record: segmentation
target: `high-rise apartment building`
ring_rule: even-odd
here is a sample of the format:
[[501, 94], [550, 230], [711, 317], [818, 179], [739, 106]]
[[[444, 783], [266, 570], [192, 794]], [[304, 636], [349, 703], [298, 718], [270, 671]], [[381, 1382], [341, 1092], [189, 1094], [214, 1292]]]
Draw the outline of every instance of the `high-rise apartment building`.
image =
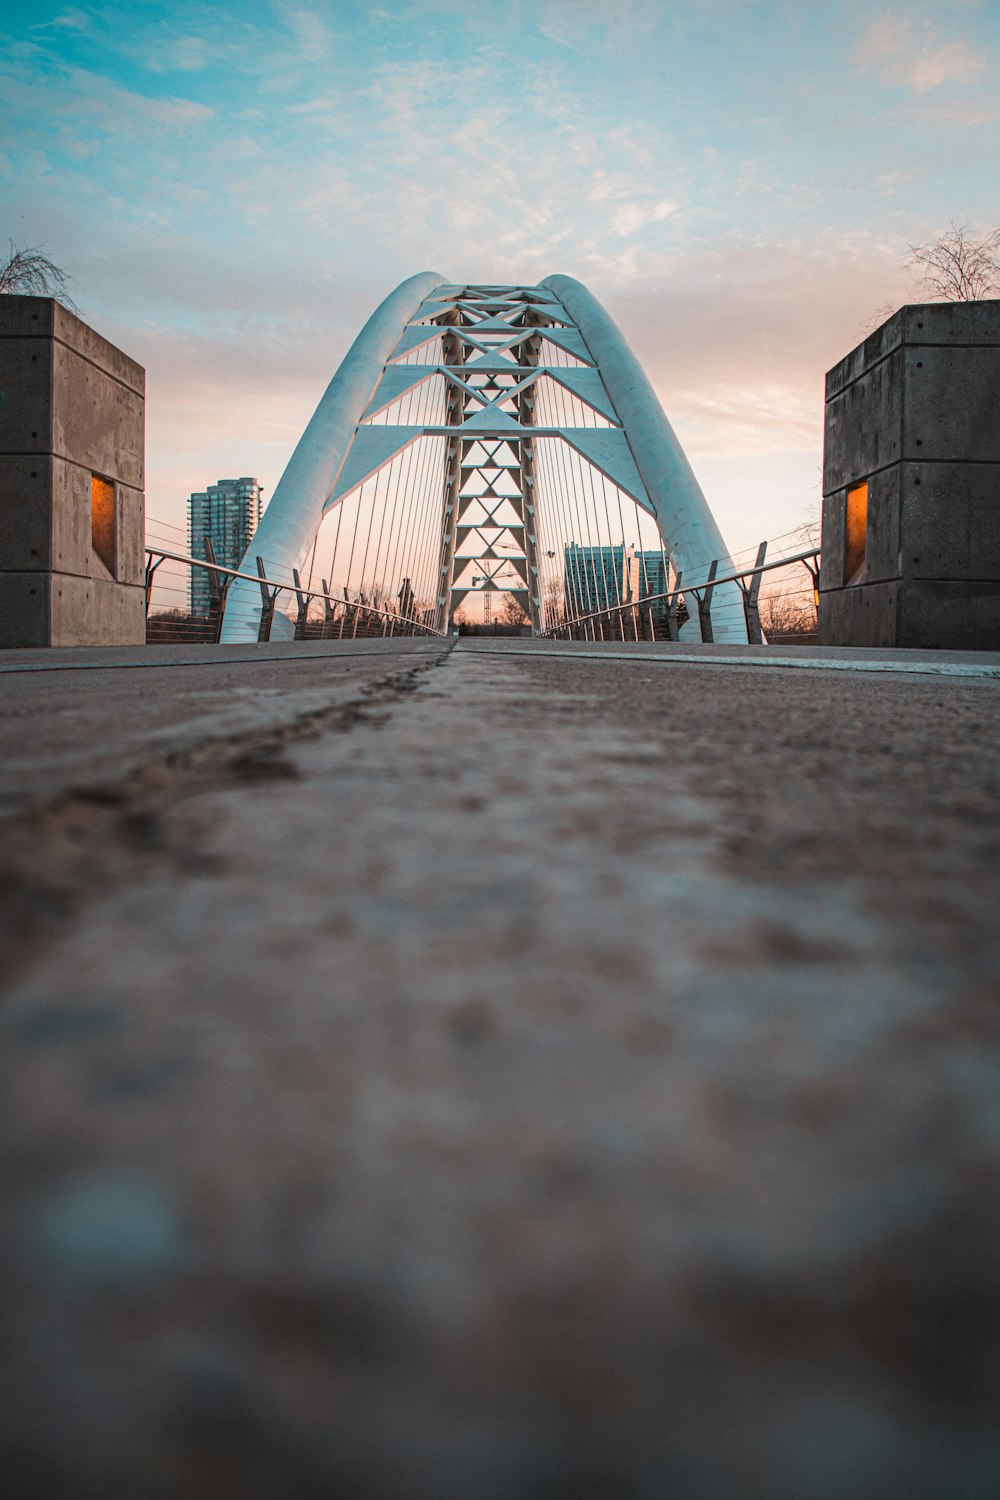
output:
[[[260, 520], [261, 508], [261, 488], [256, 478], [242, 477], [237, 479], [221, 479], [202, 492], [191, 493], [189, 500], [189, 549], [192, 556], [201, 559], [206, 557], [205, 540], [211, 540], [217, 564], [237, 569]], [[206, 570], [192, 568], [190, 590], [191, 614], [207, 616], [210, 606], [210, 576]]]

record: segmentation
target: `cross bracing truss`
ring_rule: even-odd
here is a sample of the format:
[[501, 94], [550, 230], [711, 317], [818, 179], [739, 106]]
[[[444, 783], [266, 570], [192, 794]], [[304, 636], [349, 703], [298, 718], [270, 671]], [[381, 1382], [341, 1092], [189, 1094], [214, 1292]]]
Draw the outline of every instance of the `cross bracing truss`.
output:
[[[537, 286], [447, 284], [428, 272], [403, 283], [374, 314], [337, 372], [285, 471], [241, 568], [274, 577], [306, 567], [324, 517], [337, 525], [329, 579], [346, 598], [405, 600], [425, 624], [444, 630], [471, 593], [512, 595], [537, 633], [548, 627], [554, 610], [625, 598], [625, 557], [645, 556], [650, 536], [668, 565], [696, 584], [714, 559], [719, 574], [730, 572], [727, 548], [658, 401], [617, 328], [586, 290], [568, 277], [553, 277]], [[254, 638], [260, 607], [246, 583], [226, 612], [226, 639]], [[741, 610], [717, 598], [715, 639], [746, 639]], [[583, 596], [579, 580], [592, 577], [600, 552], [602, 581]], [[342, 529], [346, 555], [349, 509], [354, 525], [349, 561], [338, 555]]]

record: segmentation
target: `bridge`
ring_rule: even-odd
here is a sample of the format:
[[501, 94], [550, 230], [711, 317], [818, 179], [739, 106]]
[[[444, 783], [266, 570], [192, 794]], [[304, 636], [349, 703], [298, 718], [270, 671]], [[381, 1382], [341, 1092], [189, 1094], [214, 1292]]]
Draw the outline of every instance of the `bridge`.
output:
[[[333, 378], [238, 569], [214, 567], [213, 626], [198, 643], [94, 649], [7, 650], [0, 661], [0, 937], [3, 947], [0, 1263], [8, 1385], [0, 1415], [0, 1476], [13, 1496], [417, 1500], [604, 1496], [872, 1500], [927, 1493], [990, 1500], [997, 1492], [997, 1042], [1000, 654], [765, 646], [753, 627], [763, 556], [731, 557], [661, 410], [616, 329], [577, 283], [458, 287], [420, 276], [386, 300]], [[451, 634], [455, 614], [501, 594], [523, 610], [531, 630], [511, 639]], [[150, 587], [172, 561], [152, 548]]]
[[[277, 581], [308, 590], [319, 558], [324, 596], [390, 604], [417, 628], [443, 632], [475, 595], [489, 620], [496, 594], [506, 597], [538, 636], [580, 621], [580, 633], [593, 638], [640, 600], [663, 599], [682, 579], [690, 600], [699, 599], [702, 639], [748, 642], [746, 601], [720, 530], [655, 393], [619, 330], [594, 297], [572, 277], [552, 276], [536, 286], [450, 285], [431, 272], [405, 280], [373, 314], [338, 369], [292, 456], [245, 557], [231, 586], [221, 640], [231, 643], [267, 638], [276, 624], [267, 589]], [[654, 609], [647, 603], [632, 631], [655, 635]]]

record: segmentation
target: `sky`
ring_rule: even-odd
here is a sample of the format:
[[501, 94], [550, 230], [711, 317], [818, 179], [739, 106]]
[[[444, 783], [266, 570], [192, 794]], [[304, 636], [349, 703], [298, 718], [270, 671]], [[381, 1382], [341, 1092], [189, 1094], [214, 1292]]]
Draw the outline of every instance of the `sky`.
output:
[[867, 0], [510, 0], [472, 5], [466, 0], [257, 0], [215, 4], [53, 4], [0, 0], [0, 237], [44, 249], [69, 275], [82, 315], [147, 368], [147, 513], [183, 525], [187, 493], [221, 477], [256, 475], [270, 494], [327, 382], [368, 314], [402, 278], [430, 269], [449, 281], [532, 283], [556, 271], [580, 278], [616, 319], [651, 378], [733, 551], [787, 532], [818, 513], [825, 371], [864, 337], [880, 308], [922, 298], [905, 252], [958, 222], [977, 232], [1000, 221], [1000, 0], [922, 0], [884, 8]]

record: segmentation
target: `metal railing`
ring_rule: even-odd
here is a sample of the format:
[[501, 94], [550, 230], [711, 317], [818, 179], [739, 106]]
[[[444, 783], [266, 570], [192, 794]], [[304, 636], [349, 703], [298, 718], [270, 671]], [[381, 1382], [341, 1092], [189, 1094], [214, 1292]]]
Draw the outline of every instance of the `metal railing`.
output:
[[[180, 634], [195, 631], [199, 640], [218, 643], [221, 639], [228, 592], [235, 578], [258, 584], [261, 594], [261, 615], [257, 638], [259, 642], [270, 641], [279, 595], [294, 596], [294, 614], [288, 616], [293, 626], [293, 640], [307, 639], [307, 633], [326, 639], [378, 636], [423, 635], [441, 638], [443, 634], [421, 618], [394, 607], [365, 602], [364, 598], [351, 599], [346, 590], [340, 595], [333, 594], [324, 579], [322, 590], [303, 585], [298, 570], [293, 569], [293, 581], [287, 584], [268, 577], [263, 560], [258, 557], [256, 575], [216, 563], [210, 541], [205, 548], [211, 555], [206, 561], [156, 545], [146, 546], [145, 585], [147, 640], [156, 637], [157, 621], [167, 621]], [[180, 618], [182, 611], [150, 612], [157, 571], [165, 561], [208, 573], [209, 607], [207, 615]], [[318, 628], [310, 630], [309, 613], [313, 601], [320, 601], [323, 615]]]
[[701, 640], [708, 643], [713, 641], [711, 609], [714, 590], [723, 585], [736, 584], [741, 594], [749, 644], [763, 644], [764, 638], [760, 615], [760, 592], [763, 575], [798, 564], [804, 567], [811, 580], [813, 608], [818, 604], [818, 584], [821, 550], [816, 546], [791, 555], [766, 561], [767, 541], [760, 543], [753, 567], [739, 567], [723, 575], [718, 574], [718, 559], [711, 562], [703, 581], [697, 584], [684, 584], [682, 571], [676, 574], [674, 587], [668, 591], [638, 596], [559, 621], [542, 632], [547, 637], [607, 639], [606, 627], [613, 639], [656, 640], [656, 620], [666, 629], [666, 639], [677, 642], [681, 625], [691, 614], [684, 614], [689, 599], [695, 600]]
[[[229, 590], [234, 578], [257, 584], [262, 597], [257, 641], [270, 641], [280, 602], [286, 598], [289, 608], [280, 610], [289, 623], [286, 636], [296, 640], [408, 635], [443, 636], [428, 620], [429, 611], [411, 612], [392, 604], [369, 602], [363, 590], [353, 597], [345, 589], [335, 594], [324, 579], [322, 589], [303, 585], [296, 569], [289, 583], [268, 576], [263, 560], [257, 558], [257, 575], [217, 563], [209, 541], [205, 560], [151, 541], [146, 547], [145, 577], [147, 641], [188, 640], [220, 642]], [[765, 636], [787, 640], [814, 638], [820, 554], [819, 546], [766, 560], [768, 542], [760, 543], [753, 566], [738, 566], [721, 575], [714, 560], [699, 583], [687, 585], [679, 572], [671, 590], [639, 595], [551, 623], [541, 634], [552, 639], [680, 640], [680, 627], [695, 613], [690, 606], [693, 599], [702, 642], [713, 641], [712, 604], [715, 589], [732, 584], [740, 590], [749, 644], [762, 644]], [[186, 570], [199, 569], [207, 575], [209, 598], [207, 614], [179, 608], [150, 609], [158, 571], [165, 562]], [[806, 589], [761, 600], [761, 587], [765, 576], [800, 565], [809, 577], [813, 626], [801, 623], [805, 606], [796, 602]], [[774, 597], [790, 607], [799, 624], [790, 632], [775, 624]], [[174, 575], [172, 592], [179, 598], [191, 593]], [[762, 629], [761, 604], [772, 617]]]

